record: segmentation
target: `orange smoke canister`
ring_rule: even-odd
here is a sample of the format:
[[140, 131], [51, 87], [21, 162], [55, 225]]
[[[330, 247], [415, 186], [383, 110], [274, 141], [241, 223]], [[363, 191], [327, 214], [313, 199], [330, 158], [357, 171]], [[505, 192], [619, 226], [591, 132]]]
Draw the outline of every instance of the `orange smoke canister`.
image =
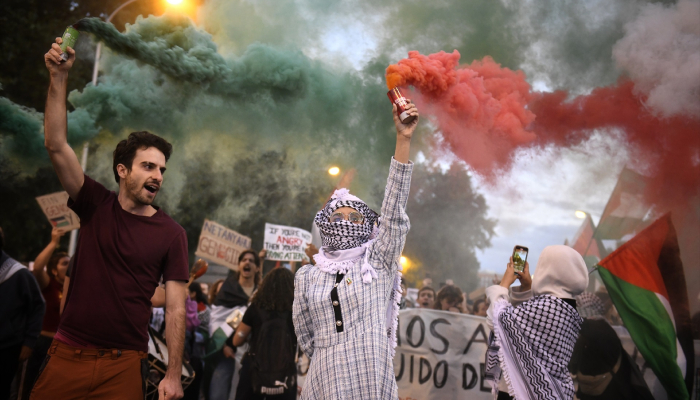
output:
[[417, 117], [409, 115], [409, 114], [406, 110], [407, 103], [407, 99], [402, 95], [398, 87], [395, 87], [387, 92], [387, 95], [392, 103], [396, 104], [399, 117], [402, 123], [407, 124], [413, 121]]

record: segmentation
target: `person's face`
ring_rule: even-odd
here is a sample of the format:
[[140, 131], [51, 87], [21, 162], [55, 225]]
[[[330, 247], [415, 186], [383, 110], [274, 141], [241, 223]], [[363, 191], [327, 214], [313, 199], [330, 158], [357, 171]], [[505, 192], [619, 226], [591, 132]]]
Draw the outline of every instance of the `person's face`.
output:
[[433, 308], [435, 300], [434, 295], [432, 291], [427, 290], [421, 292], [418, 297], [418, 303], [420, 308]]
[[124, 181], [126, 192], [128, 196], [138, 205], [151, 205], [155, 198], [161, 187], [165, 170], [165, 156], [161, 151], [154, 147], [148, 147], [150, 148], [137, 150], [130, 171], [124, 165], [120, 164], [116, 167], [119, 175]]
[[403, 283], [401, 283], [402, 295], [402, 297], [406, 297], [407, 295], [407, 289], [405, 284]]
[[68, 268], [69, 267], [70, 257], [63, 257], [58, 261], [57, 266], [55, 273], [55, 278], [57, 281], [62, 283], [65, 279]]
[[239, 263], [238, 266], [239, 273], [241, 278], [248, 279], [253, 278], [257, 273], [259, 268], [255, 263], [255, 257], [250, 253], [246, 253], [243, 257]]
[[453, 307], [458, 307], [459, 303], [459, 299], [454, 299], [444, 298], [440, 300], [440, 309], [443, 310], [448, 310]]
[[204, 283], [201, 283], [200, 285], [203, 293], [206, 297], [208, 295], [209, 291], [208, 292], [209, 287], [208, 284]]
[[485, 317], [487, 316], [487, 312], [488, 306], [485, 302], [482, 302], [478, 304], [477, 308], [474, 313], [474, 315]]
[[423, 281], [423, 286], [426, 287], [432, 287], [433, 285], [432, 279], [430, 278], [425, 278]]
[[[337, 213], [343, 214], [343, 215], [345, 219], [346, 220], [350, 221], [350, 215], [351, 213], [355, 213], [359, 214], [359, 212], [353, 208], [349, 207], [345, 206], [347, 207], [342, 207], [338, 208], [334, 211], [331, 213], [331, 217], [328, 219], [332, 220], [334, 214], [339, 214]], [[363, 219], [359, 221], [355, 221], [352, 223], [358, 224], [358, 225], [363, 223], [364, 218], [363, 218], [360, 213], [360, 217]]]

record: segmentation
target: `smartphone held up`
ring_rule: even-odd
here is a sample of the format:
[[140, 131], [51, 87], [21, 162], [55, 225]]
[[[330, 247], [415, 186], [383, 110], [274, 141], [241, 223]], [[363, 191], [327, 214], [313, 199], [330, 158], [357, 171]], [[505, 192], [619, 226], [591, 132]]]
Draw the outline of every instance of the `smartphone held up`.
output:
[[524, 246], [516, 245], [513, 251], [512, 258], [515, 272], [521, 272], [524, 270], [527, 259], [528, 253], [528, 248]]

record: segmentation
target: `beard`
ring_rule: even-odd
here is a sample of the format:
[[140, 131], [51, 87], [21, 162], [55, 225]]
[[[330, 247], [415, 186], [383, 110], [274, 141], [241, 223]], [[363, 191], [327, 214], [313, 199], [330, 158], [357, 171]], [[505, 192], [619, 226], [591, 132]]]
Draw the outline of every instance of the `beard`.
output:
[[126, 187], [127, 191], [134, 201], [139, 205], [143, 205], [150, 206], [155, 198], [155, 195], [152, 199], [143, 194], [145, 183], [140, 183], [135, 180], [131, 178], [130, 172], [126, 177]]

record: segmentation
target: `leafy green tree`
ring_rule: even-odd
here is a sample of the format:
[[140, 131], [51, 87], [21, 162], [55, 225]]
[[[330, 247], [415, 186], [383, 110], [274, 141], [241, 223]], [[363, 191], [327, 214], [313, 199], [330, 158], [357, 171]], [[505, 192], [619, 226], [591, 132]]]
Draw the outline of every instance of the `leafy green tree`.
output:
[[477, 288], [477, 272], [480, 266], [475, 254], [475, 250], [489, 247], [496, 221], [487, 217], [488, 208], [485, 199], [473, 188], [471, 179], [463, 164], [453, 163], [445, 173], [437, 166], [415, 164], [407, 210], [412, 225], [403, 254], [410, 260], [404, 275], [410, 286], [420, 286], [420, 281], [426, 277], [432, 278], [435, 286], [451, 278], [459, 288], [467, 292]]
[[205, 218], [215, 221], [251, 238], [255, 250], [261, 249], [264, 238], [264, 227], [266, 222], [299, 227], [310, 231], [314, 215], [322, 206], [333, 186], [329, 178], [310, 179], [307, 171], [302, 170], [282, 152], [270, 151], [261, 154], [233, 160], [228, 168], [215, 167], [213, 160], [202, 156], [201, 161], [193, 159], [187, 162], [184, 187], [177, 211], [170, 215], [187, 230], [190, 254], [194, 255], [203, 223]]
[[[48, 73], [44, 65], [43, 57], [57, 37], [62, 35], [66, 27], [85, 17], [91, 16], [105, 18], [126, 0], [91, 0], [83, 1], [59, 0], [3, 0], [0, 4], [0, 42], [0, 53], [3, 57], [3, 63], [0, 69], [0, 96], [6, 97], [15, 103], [43, 112], [49, 80]], [[136, 1], [119, 12], [112, 21], [119, 30], [123, 29], [125, 23], [133, 23], [138, 15], [159, 14], [164, 6], [163, 0]], [[82, 62], [75, 64], [71, 71], [71, 78], [68, 83], [68, 92], [82, 88], [92, 80], [93, 62]], [[83, 58], [92, 60], [94, 56], [94, 46], [91, 41], [81, 38], [78, 43]]]
[[[34, 197], [63, 190], [57, 177], [52, 167], [39, 168], [33, 176], [22, 175], [15, 170], [4, 160], [0, 159], [0, 226], [4, 230], [5, 242], [4, 250], [12, 257], [20, 261], [33, 261], [38, 254], [50, 241], [51, 226]], [[64, 235], [61, 241], [62, 248], [67, 248], [69, 235]]]

